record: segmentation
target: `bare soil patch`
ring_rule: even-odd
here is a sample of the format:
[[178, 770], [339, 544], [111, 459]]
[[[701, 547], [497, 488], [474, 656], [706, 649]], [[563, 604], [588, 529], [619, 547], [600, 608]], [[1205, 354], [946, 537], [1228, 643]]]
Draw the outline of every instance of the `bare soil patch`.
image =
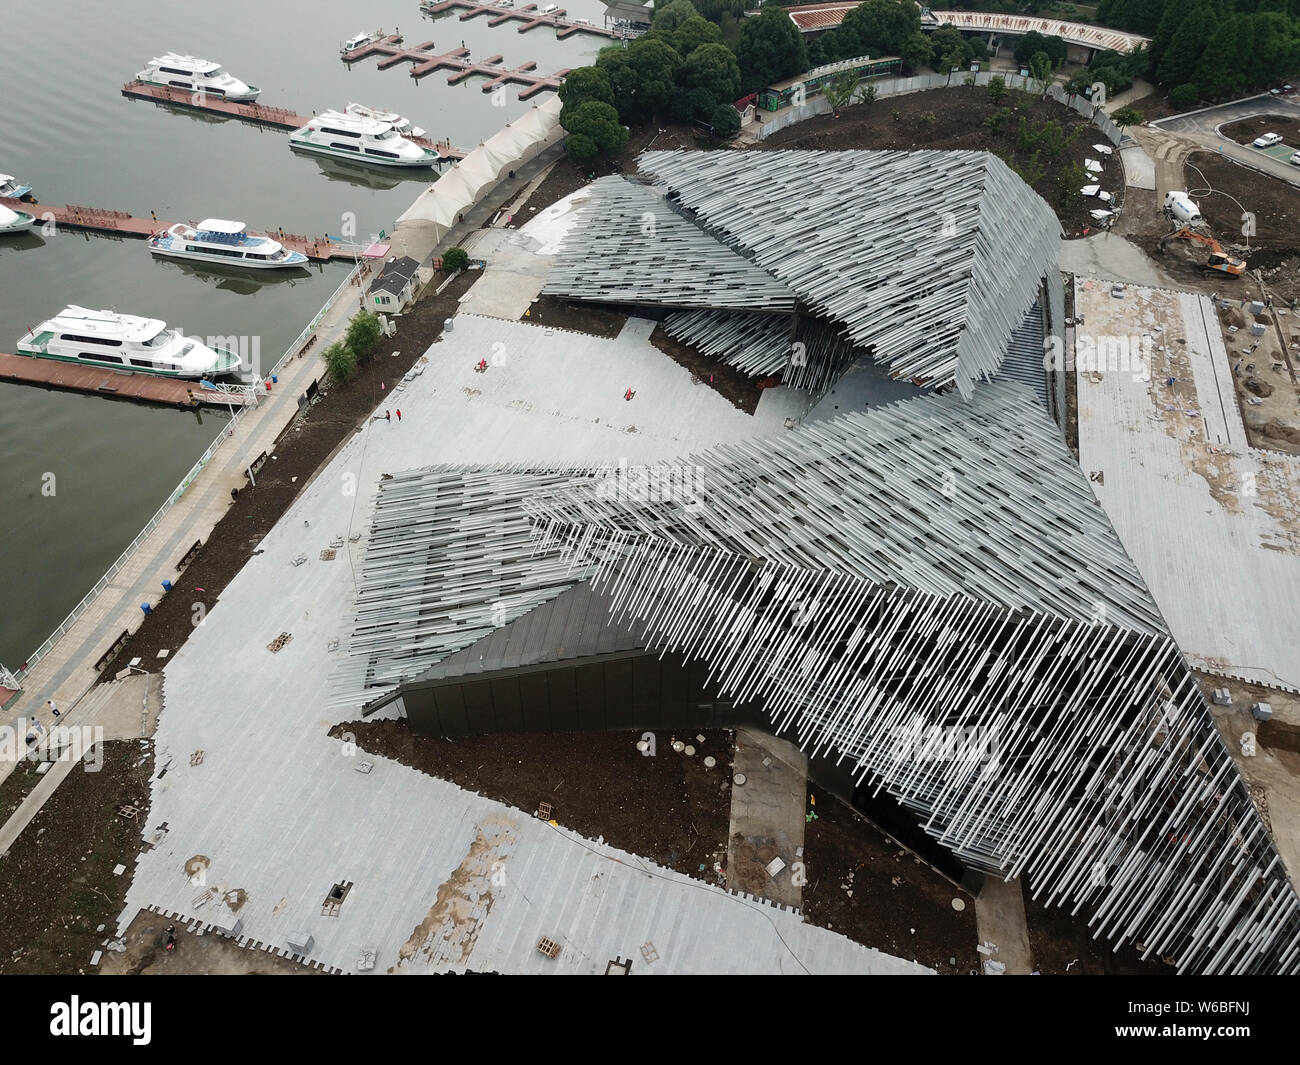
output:
[[[727, 730], [706, 730], [681, 737], [697, 749], [694, 757], [672, 751], [670, 734], [657, 734], [656, 755], [646, 756], [635, 748], [642, 731], [518, 734], [501, 734], [453, 739], [415, 736], [402, 721], [346, 722], [336, 725], [329, 734], [337, 739], [351, 732], [359, 749], [385, 757], [534, 815], [543, 801], [551, 806], [550, 820], [590, 838], [604, 837], [605, 842], [707, 882], [724, 886], [726, 877], [715, 872], [715, 863], [725, 867], [729, 829], [734, 732]], [[712, 755], [718, 764], [706, 769], [703, 758]]]
[[763, 389], [758, 378], [751, 377], [734, 368], [701, 354], [698, 350], [667, 334], [661, 325], [651, 334], [650, 343], [692, 373], [697, 383], [713, 388], [736, 407], [747, 414], [754, 414], [762, 394]]
[[[0, 974], [70, 974], [92, 972], [91, 955], [116, 936], [116, 924], [141, 846], [140, 831], [148, 815], [153, 759], [152, 741], [106, 741], [99, 771], [89, 771], [86, 765], [76, 765], [0, 861], [0, 897], [5, 903], [4, 921], [0, 921]], [[112, 874], [118, 864], [127, 867], [121, 875]], [[124, 807], [134, 808], [133, 817], [122, 813]]]
[[531, 305], [525, 320], [531, 323], [572, 330], [610, 339], [617, 336], [628, 320], [627, 314], [612, 310], [569, 302], [553, 296], [541, 295]]
[[[1100, 131], [1075, 111], [1046, 98], [1013, 90], [996, 103], [983, 87], [958, 86], [879, 100], [869, 105], [854, 105], [841, 110], [839, 117], [824, 115], [801, 122], [776, 133], [751, 150], [801, 149], [840, 150], [857, 148], [901, 150], [931, 149], [992, 151], [1014, 168], [1025, 165], [1028, 154], [1016, 146], [1021, 117], [1029, 123], [1057, 121], [1074, 140], [1055, 158], [1040, 157], [1047, 171], [1031, 184], [1056, 213], [1069, 237], [1097, 228], [1088, 211], [1100, 205], [1096, 199], [1077, 196], [1063, 204], [1056, 182], [1059, 174], [1070, 162], [1081, 166], [1086, 158], [1096, 158], [1104, 168], [1095, 180], [1122, 202], [1124, 186], [1123, 166], [1116, 152], [1108, 156], [1091, 149], [1091, 143], [1106, 143]], [[985, 120], [1004, 110], [1010, 111], [998, 132], [986, 127]]]
[[1024, 889], [1024, 901], [1030, 942], [1034, 965], [1042, 975], [1173, 975], [1176, 969], [1153, 956], [1144, 961], [1132, 943], [1114, 952], [1110, 940], [1092, 938], [1094, 929], [1089, 928], [1083, 916], [1072, 917], [1067, 909], [1046, 907], [1032, 899], [1027, 884]]
[[[812, 923], [901, 958], [913, 960], [945, 974], [964, 974], [979, 966], [975, 912], [972, 897], [889, 838], [847, 804], [811, 783], [809, 811], [817, 815], [806, 824], [804, 851], [808, 881], [803, 890], [803, 913]], [[961, 898], [965, 907], [960, 911], [953, 908], [952, 899]]]
[[1225, 136], [1241, 144], [1249, 145], [1258, 137], [1267, 133], [1276, 133], [1288, 144], [1300, 143], [1300, 121], [1294, 116], [1287, 116], [1275, 114], [1265, 114], [1251, 117], [1224, 124], [1218, 130]]
[[107, 953], [99, 971], [105, 975], [325, 975], [323, 970], [299, 963], [264, 950], [238, 946], [234, 940], [215, 934], [196, 935], [188, 933], [182, 924], [177, 926], [175, 951], [165, 950], [169, 919], [150, 911], [142, 910], [134, 918], [123, 936], [126, 948], [123, 953]]

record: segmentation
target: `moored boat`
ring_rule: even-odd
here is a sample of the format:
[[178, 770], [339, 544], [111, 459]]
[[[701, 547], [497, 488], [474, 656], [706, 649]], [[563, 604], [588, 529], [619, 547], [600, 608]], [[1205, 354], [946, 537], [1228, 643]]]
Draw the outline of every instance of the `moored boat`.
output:
[[31, 229], [37, 219], [30, 213], [12, 210], [0, 203], [0, 235], [4, 235], [25, 232]]
[[218, 63], [188, 55], [167, 53], [162, 56], [151, 59], [145, 69], [136, 74], [136, 79], [143, 83], [184, 89], [226, 99], [235, 102], [253, 102], [260, 93], [260, 89], [233, 77]]
[[177, 223], [149, 238], [148, 245], [152, 254], [173, 258], [193, 260], [261, 270], [304, 266], [309, 261], [303, 253], [287, 249], [279, 242], [269, 237], [248, 233], [243, 222], [210, 218], [195, 224]]
[[382, 167], [433, 167], [440, 159], [437, 152], [413, 143], [398, 133], [390, 123], [330, 110], [313, 117], [307, 124], [289, 134], [290, 146], [295, 149]]
[[32, 192], [32, 186], [20, 184], [14, 176], [6, 174], [0, 174], [0, 198], [21, 199]]
[[199, 379], [236, 373], [242, 365], [239, 354], [219, 347], [207, 347], [196, 338], [186, 337], [160, 320], [117, 313], [112, 310], [92, 310], [74, 305], [70, 305], [21, 337], [15, 349], [19, 354], [83, 365], [153, 374], [172, 378]]
[[345, 109], [345, 113], [361, 118], [368, 118], [376, 121], [389, 123], [400, 136], [411, 138], [422, 138], [426, 136], [426, 130], [414, 125], [409, 119], [394, 112], [379, 110], [359, 103], [349, 102]]

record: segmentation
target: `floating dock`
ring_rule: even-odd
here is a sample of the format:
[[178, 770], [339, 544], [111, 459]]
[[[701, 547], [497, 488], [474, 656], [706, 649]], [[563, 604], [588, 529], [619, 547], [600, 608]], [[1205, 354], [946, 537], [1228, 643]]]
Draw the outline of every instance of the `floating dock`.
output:
[[220, 391], [203, 389], [197, 381], [168, 378], [151, 374], [94, 367], [18, 354], [0, 353], [0, 381], [35, 385], [57, 390], [87, 393], [187, 408], [199, 405], [218, 407], [240, 407], [256, 403], [251, 389]]
[[[121, 211], [67, 205], [60, 207], [0, 198], [0, 203], [15, 210], [24, 210], [36, 216], [38, 225], [51, 222], [57, 227], [141, 239], [146, 239], [163, 230], [170, 228], [174, 223], [153, 218], [136, 217]], [[316, 238], [274, 230], [266, 230], [265, 234], [272, 237], [289, 249], [301, 252], [313, 262], [352, 261], [367, 254], [356, 245], [337, 243], [326, 237]]]
[[503, 69], [500, 64], [503, 57], [497, 54], [480, 63], [468, 62], [468, 48], [457, 48], [444, 53], [433, 53], [433, 41], [427, 41], [410, 48], [402, 47], [400, 36], [390, 35], [368, 43], [341, 56], [344, 62], [351, 63], [373, 56], [380, 56], [379, 69], [386, 69], [403, 62], [412, 62], [411, 77], [418, 79], [441, 69], [453, 70], [447, 84], [455, 84], [471, 76], [478, 75], [488, 79], [481, 89], [487, 93], [508, 82], [524, 85], [518, 97], [523, 100], [541, 92], [558, 90], [569, 67], [549, 76], [530, 73], [537, 67], [533, 60], [513, 69]]
[[520, 21], [524, 23], [516, 32], [524, 33], [540, 26], [554, 26], [557, 30], [557, 39], [563, 39], [578, 33], [584, 33], [612, 39], [632, 38], [635, 34], [582, 23], [577, 23], [566, 18], [566, 9], [561, 9], [543, 15], [536, 3], [530, 3], [519, 9], [504, 8], [471, 0], [425, 0], [421, 9], [429, 14], [437, 14], [457, 8], [465, 9], [457, 16], [461, 22], [484, 14], [489, 15], [488, 25], [495, 26], [507, 21]]
[[[291, 131], [306, 125], [313, 116], [306, 116], [282, 108], [272, 107], [258, 103], [238, 103], [208, 94], [201, 95], [189, 90], [132, 81], [123, 85], [122, 94], [129, 98], [147, 100], [163, 106], [171, 106], [208, 113], [223, 115], [270, 128]], [[435, 142], [429, 138], [406, 138], [429, 150], [436, 151], [442, 159], [457, 160], [464, 157], [465, 152], [451, 146], [450, 142]], [[384, 39], [400, 41], [400, 37]]]

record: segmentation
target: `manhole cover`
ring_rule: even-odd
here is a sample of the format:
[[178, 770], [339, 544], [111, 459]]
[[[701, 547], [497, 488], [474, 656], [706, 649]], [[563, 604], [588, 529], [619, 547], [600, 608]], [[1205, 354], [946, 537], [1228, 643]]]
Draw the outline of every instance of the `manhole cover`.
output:
[[965, 901], [960, 898], [953, 898], [951, 904], [953, 909], [958, 912], [963, 911], [966, 907]]

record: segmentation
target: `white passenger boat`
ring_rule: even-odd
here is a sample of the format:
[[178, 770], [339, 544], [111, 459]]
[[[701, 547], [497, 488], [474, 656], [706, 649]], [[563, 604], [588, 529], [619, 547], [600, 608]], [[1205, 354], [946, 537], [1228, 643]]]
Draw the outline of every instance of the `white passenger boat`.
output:
[[199, 379], [236, 373], [242, 367], [239, 354], [224, 349], [207, 347], [196, 338], [186, 337], [160, 320], [121, 314], [111, 310], [97, 311], [71, 305], [20, 338], [16, 347], [16, 352], [36, 357], [103, 368], [122, 369], [174, 378]]
[[269, 237], [248, 233], [243, 222], [220, 219], [206, 219], [194, 225], [179, 222], [150, 238], [147, 245], [153, 254], [172, 258], [194, 260], [255, 269], [271, 269], [303, 266], [309, 261], [303, 253], [287, 249], [279, 242]]
[[0, 203], [0, 236], [29, 231], [37, 219], [30, 213], [12, 210]]
[[439, 161], [438, 153], [415, 144], [403, 137], [388, 123], [331, 110], [312, 118], [308, 124], [290, 133], [288, 142], [296, 149], [386, 167], [431, 167]]
[[349, 102], [345, 109], [345, 113], [361, 118], [366, 118], [389, 123], [399, 135], [410, 138], [422, 138], [426, 136], [426, 131], [410, 122], [410, 120], [394, 112], [385, 111], [373, 108], [357, 103]]
[[384, 36], [382, 29], [371, 32], [360, 32], [344, 41], [340, 47], [340, 54], [344, 55], [374, 41], [378, 40]]
[[32, 189], [30, 185], [20, 184], [14, 176], [6, 174], [0, 174], [0, 197], [6, 198], [19, 199], [31, 193]]
[[148, 84], [174, 87], [192, 91], [201, 91], [206, 94], [236, 102], [252, 102], [260, 93], [260, 89], [235, 78], [225, 71], [219, 63], [174, 53], [151, 59], [147, 67], [135, 75], [138, 81]]

